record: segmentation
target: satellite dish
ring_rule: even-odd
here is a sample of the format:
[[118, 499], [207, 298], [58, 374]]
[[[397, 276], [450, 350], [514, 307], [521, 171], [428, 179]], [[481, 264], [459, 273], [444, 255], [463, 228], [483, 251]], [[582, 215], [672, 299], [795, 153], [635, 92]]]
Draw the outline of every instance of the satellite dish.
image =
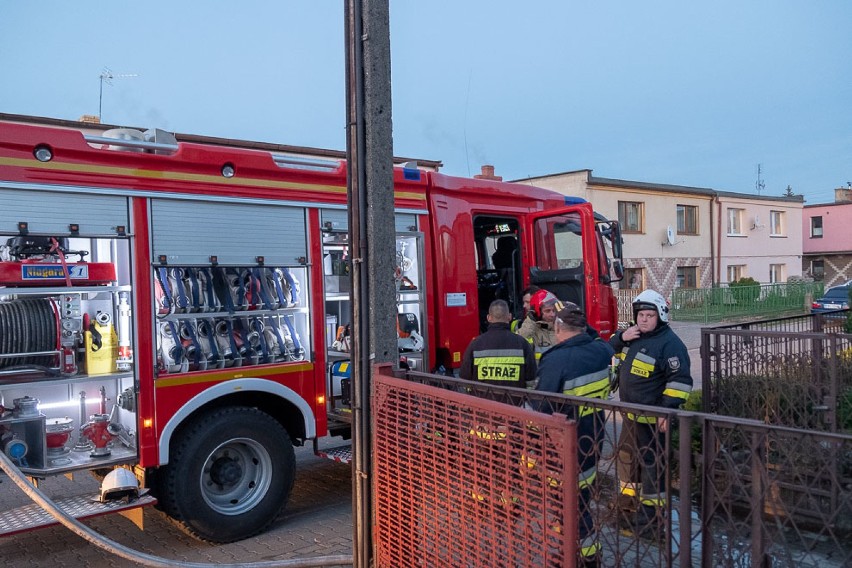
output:
[[668, 226], [666, 230], [666, 243], [670, 246], [672, 246], [676, 244], [675, 239], [675, 232], [672, 226]]

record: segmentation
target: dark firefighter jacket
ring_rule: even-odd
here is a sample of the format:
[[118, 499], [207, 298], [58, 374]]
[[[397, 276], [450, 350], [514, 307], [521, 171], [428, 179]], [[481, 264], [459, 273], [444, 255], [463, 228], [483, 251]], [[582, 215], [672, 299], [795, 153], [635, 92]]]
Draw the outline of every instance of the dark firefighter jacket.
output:
[[622, 332], [613, 335], [610, 342], [621, 361], [618, 372], [620, 399], [624, 402], [673, 408], [678, 408], [686, 401], [694, 384], [690, 372], [690, 360], [687, 348], [667, 323], [652, 331], [642, 335], [633, 341], [627, 342], [622, 341]]
[[[609, 366], [614, 352], [611, 346], [605, 341], [593, 339], [588, 333], [582, 333], [557, 344], [542, 355], [539, 365], [539, 380], [536, 390], [541, 391], [558, 393], [595, 399], [606, 399], [609, 391]], [[577, 419], [578, 455], [579, 472], [578, 479], [578, 487], [582, 490], [587, 489], [594, 481], [596, 477], [597, 447], [602, 438], [605, 415], [593, 406], [578, 406], [576, 415], [563, 411], [567, 416]], [[548, 413], [553, 411], [548, 402], [538, 409]], [[581, 538], [585, 538], [587, 531], [581, 526]], [[581, 514], [587, 515], [583, 507], [581, 502]]]
[[476, 380], [495, 385], [525, 388], [527, 381], [534, 381], [536, 374], [536, 365], [535, 354], [532, 347], [525, 339], [511, 331], [509, 323], [491, 323], [486, 332], [473, 340], [465, 351], [460, 370], [460, 377], [469, 380]]
[[583, 333], [559, 343], [543, 354], [539, 364], [539, 379], [537, 390], [591, 398], [606, 399], [609, 388], [609, 366], [614, 349], [607, 342], [593, 339], [590, 335]]

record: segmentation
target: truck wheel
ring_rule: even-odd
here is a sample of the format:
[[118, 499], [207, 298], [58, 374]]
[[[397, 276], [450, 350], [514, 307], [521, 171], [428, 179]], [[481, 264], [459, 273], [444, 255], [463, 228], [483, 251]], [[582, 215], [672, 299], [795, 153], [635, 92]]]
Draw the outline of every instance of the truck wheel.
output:
[[256, 409], [245, 407], [220, 408], [197, 418], [182, 431], [170, 449], [170, 461], [158, 477], [158, 497], [163, 508], [188, 534], [209, 542], [225, 543], [247, 538], [262, 531], [274, 521], [287, 502], [295, 478], [295, 457], [292, 443], [285, 429], [272, 417]]

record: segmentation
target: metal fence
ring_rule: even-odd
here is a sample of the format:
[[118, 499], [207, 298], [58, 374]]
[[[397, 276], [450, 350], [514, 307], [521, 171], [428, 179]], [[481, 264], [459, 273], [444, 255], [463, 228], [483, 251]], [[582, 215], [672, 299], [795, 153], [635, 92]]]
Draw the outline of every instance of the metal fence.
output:
[[[515, 409], [548, 407], [570, 419], [583, 407], [599, 409], [604, 426], [603, 440], [592, 447], [599, 459], [589, 507], [601, 546], [601, 566], [624, 567], [701, 566], [708, 567], [787, 566], [799, 568], [850, 566], [852, 557], [852, 434], [836, 434], [793, 429], [746, 419], [625, 404], [614, 400], [600, 401], [519, 389], [503, 388], [441, 376], [407, 372], [405, 379], [433, 387], [449, 399], [458, 394], [503, 403], [510, 417]], [[667, 418], [669, 423], [679, 425], [662, 435], [663, 443], [655, 458], [658, 467], [663, 471], [670, 496], [652, 532], [642, 531], [636, 516], [620, 509], [618, 469], [623, 462], [617, 444], [627, 412]], [[445, 472], [421, 463], [418, 447], [397, 436], [382, 439], [391, 448], [403, 444], [389, 455], [405, 462], [413, 477], [406, 478], [403, 491], [415, 491], [412, 486], [423, 482], [430, 490], [413, 493], [410, 499], [386, 504], [388, 508], [431, 509], [446, 507], [451, 511], [461, 511], [465, 504], [445, 504], [444, 499], [469, 500], [464, 479], [467, 475], [491, 485], [509, 487], [512, 483], [494, 478], [512, 474], [497, 468], [472, 469], [462, 465], [475, 456], [473, 445], [458, 443], [453, 457], [444, 462]], [[483, 517], [462, 517], [456, 512], [455, 526], [439, 524], [451, 540], [464, 533], [465, 522], [486, 527], [485, 542], [510, 536], [516, 529], [540, 539], [547, 525], [526, 522], [520, 530], [515, 522], [486, 524]], [[424, 517], [405, 516], [409, 524], [395, 527], [397, 533], [422, 534]], [[405, 409], [413, 418], [401, 419], [394, 414], [392, 425], [408, 424], [415, 429], [421, 415], [414, 406]], [[471, 420], [456, 402], [447, 402], [461, 413], [453, 415], [463, 433]], [[413, 556], [397, 557], [402, 566], [430, 564], [418, 560], [419, 549], [412, 549]], [[532, 565], [510, 562], [484, 551], [492, 565]], [[478, 566], [482, 560], [459, 562], [456, 555], [443, 564]], [[437, 491], [442, 482], [458, 489], [454, 496]], [[385, 475], [380, 483], [398, 484], [401, 478]], [[499, 522], [509, 519], [495, 509], [490, 512]], [[802, 501], [824, 503], [821, 507], [802, 507]], [[404, 536], [396, 535], [396, 543], [406, 542]]]
[[852, 335], [843, 333], [847, 311], [842, 312], [765, 320], [702, 329], [702, 344], [703, 410], [723, 415], [758, 419], [771, 424], [833, 432], [845, 430], [852, 434]]
[[[776, 508], [775, 499], [784, 505], [777, 515], [794, 524], [798, 520], [812, 520], [819, 523], [832, 518], [848, 530], [852, 528], [852, 513], [841, 495], [852, 491], [852, 454], [832, 439], [822, 438], [813, 431], [852, 434], [852, 335], [843, 333], [848, 311], [835, 313], [783, 318], [702, 329], [703, 410], [728, 416], [757, 418], [767, 424], [789, 427], [793, 430], [773, 430], [770, 436], [762, 434], [755, 438], [747, 453], [749, 457], [760, 456], [764, 470], [773, 472], [768, 490], [773, 494], [768, 507]], [[796, 448], [795, 454], [780, 448]], [[742, 504], [735, 494], [731, 502]], [[727, 437], [743, 433], [730, 432]]]
[[770, 316], [796, 312], [801, 313], [809, 311], [813, 300], [822, 296], [824, 291], [824, 284], [820, 282], [795, 282], [789, 283], [745, 286], [702, 288], [678, 288], [673, 291], [671, 301], [672, 318], [677, 321], [693, 321], [708, 322], [750, 317]]
[[701, 566], [736, 566], [835, 567], [852, 566], [852, 436], [788, 428], [724, 417], [704, 417], [702, 442], [701, 497], [699, 515], [703, 540]]
[[374, 441], [377, 566], [395, 568], [406, 566], [544, 566], [556, 568], [573, 564], [577, 534], [577, 469], [576, 452], [576, 425], [561, 416], [552, 416], [460, 393], [377, 374], [374, 383]]

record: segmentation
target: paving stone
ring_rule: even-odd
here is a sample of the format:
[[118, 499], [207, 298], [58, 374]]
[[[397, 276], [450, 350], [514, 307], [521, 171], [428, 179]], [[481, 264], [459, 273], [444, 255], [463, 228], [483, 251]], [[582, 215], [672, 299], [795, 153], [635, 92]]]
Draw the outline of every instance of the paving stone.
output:
[[[145, 509], [145, 531], [141, 531], [127, 519], [116, 515], [91, 519], [87, 525], [122, 545], [146, 554], [187, 562], [236, 563], [260, 562], [277, 559], [352, 554], [351, 475], [349, 466], [315, 457], [311, 448], [298, 448], [296, 484], [287, 509], [265, 533], [241, 542], [218, 545], [202, 542], [188, 536], [179, 529], [161, 512], [152, 508]], [[130, 568], [141, 565], [112, 555], [87, 542], [61, 525], [0, 539], [0, 557], [5, 565], [37, 568], [86, 567], [95, 568]], [[39, 487], [50, 496], [61, 495], [71, 488], [77, 493], [79, 483], [97, 494], [99, 483], [87, 474], [78, 474], [75, 483], [62, 477], [46, 479]], [[29, 500], [14, 484], [0, 477], [0, 502], [26, 504]], [[335, 439], [331, 445], [340, 445]]]

